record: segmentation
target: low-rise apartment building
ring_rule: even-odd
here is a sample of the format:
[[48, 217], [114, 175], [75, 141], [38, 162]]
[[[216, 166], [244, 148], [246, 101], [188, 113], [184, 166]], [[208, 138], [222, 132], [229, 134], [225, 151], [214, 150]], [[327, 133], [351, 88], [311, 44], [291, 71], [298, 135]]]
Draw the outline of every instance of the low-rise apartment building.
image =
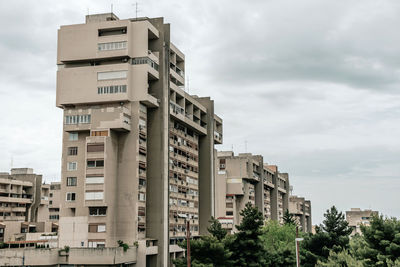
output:
[[289, 197], [289, 214], [293, 214], [298, 226], [299, 226], [302, 231], [310, 233], [312, 232], [312, 228], [311, 207], [311, 201], [307, 200], [303, 197], [293, 196], [293, 195]]
[[37, 240], [39, 240], [41, 235], [50, 235], [54, 236], [57, 231], [57, 221], [49, 222], [49, 203], [50, 185], [42, 183], [42, 175], [35, 174], [31, 168], [13, 168], [10, 173], [0, 173], [0, 241], [9, 246], [34, 245]]
[[260, 210], [266, 220], [270, 219], [282, 222], [284, 211], [288, 209], [289, 187], [289, 178], [288, 174], [279, 172], [277, 166], [269, 165], [263, 162], [263, 157], [259, 155], [253, 155], [250, 153], [243, 153], [235, 156], [232, 151], [219, 151], [216, 160], [215, 205], [215, 214], [224, 227], [230, 231], [235, 231], [234, 226], [239, 224], [241, 220], [240, 212], [249, 201]]
[[370, 221], [373, 216], [378, 216], [379, 212], [378, 211], [374, 211], [370, 209], [362, 210], [359, 208], [351, 208], [351, 210], [350, 211], [346, 211], [346, 220], [349, 224], [349, 225], [353, 230], [352, 234], [351, 235], [359, 234], [361, 235], [362, 234], [361, 229], [361, 225], [369, 226], [370, 225]]

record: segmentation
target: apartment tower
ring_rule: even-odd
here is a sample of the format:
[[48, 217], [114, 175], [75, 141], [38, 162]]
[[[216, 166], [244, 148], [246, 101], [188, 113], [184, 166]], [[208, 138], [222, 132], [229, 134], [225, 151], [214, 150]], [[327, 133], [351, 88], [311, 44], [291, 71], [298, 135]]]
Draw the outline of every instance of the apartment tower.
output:
[[219, 151], [216, 160], [216, 185], [215, 196], [216, 216], [222, 224], [224, 228], [231, 232], [237, 231], [234, 226], [240, 224], [241, 220], [240, 212], [249, 201], [254, 206], [258, 208], [263, 215], [265, 220], [271, 219], [281, 222], [285, 211], [288, 209], [289, 187], [289, 179], [288, 174], [278, 172], [277, 166], [265, 164], [261, 155], [253, 155], [250, 153], [243, 153], [236, 155], [231, 151]]
[[298, 225], [302, 231], [311, 233], [312, 231], [311, 205], [311, 201], [307, 200], [303, 197], [295, 196], [290, 196], [289, 199], [289, 212], [294, 215], [294, 217]]
[[139, 249], [150, 240], [159, 249], [145, 255], [148, 266], [167, 266], [170, 262], [170, 253], [177, 251], [176, 240], [183, 238], [186, 230], [186, 221], [190, 220], [192, 237], [205, 233], [210, 216], [214, 215], [213, 201], [214, 179], [214, 144], [222, 142], [222, 120], [214, 114], [214, 100], [190, 95], [184, 91], [185, 55], [170, 42], [170, 25], [164, 23], [163, 18], [120, 19], [112, 13], [86, 16], [85, 24], [61, 26], [58, 32], [57, 81], [57, 106], [63, 109], [64, 114], [60, 216], [60, 246], [81, 247], [116, 247], [118, 239], [130, 245], [139, 242]]

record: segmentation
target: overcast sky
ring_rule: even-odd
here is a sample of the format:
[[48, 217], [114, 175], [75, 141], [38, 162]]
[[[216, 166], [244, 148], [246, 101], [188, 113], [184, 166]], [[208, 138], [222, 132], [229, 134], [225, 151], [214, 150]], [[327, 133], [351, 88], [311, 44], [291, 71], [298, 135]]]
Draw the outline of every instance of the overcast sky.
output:
[[[214, 98], [217, 113], [224, 119], [224, 144], [217, 149], [261, 154], [268, 163], [278, 165], [281, 172], [288, 172], [295, 194], [304, 196], [312, 201], [313, 223], [320, 223], [325, 210], [334, 204], [343, 211], [352, 207], [371, 208], [389, 216], [400, 217], [400, 36], [398, 29], [400, 22], [400, 1], [380, 1], [376, 0], [340, 1], [307, 0], [295, 1], [278, 0], [250, 1], [157, 1], [139, 1], [139, 16], [164, 17], [166, 22], [171, 23], [172, 41], [186, 54], [186, 73], [189, 77], [190, 93]], [[0, 171], [8, 171], [13, 160], [13, 167], [29, 167], [44, 175], [46, 182], [60, 180], [62, 117], [62, 111], [55, 106], [57, 28], [61, 25], [83, 23], [85, 14], [109, 12], [112, 2], [114, 12], [121, 18], [135, 17], [135, 9], [131, 1], [14, 1], [0, 1], [0, 97]]]

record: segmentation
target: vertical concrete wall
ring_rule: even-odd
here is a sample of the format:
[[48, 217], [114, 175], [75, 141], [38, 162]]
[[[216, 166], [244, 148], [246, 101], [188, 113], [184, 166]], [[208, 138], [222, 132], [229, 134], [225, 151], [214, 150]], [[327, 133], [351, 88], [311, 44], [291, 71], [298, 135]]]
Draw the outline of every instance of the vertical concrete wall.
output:
[[146, 216], [146, 223], [147, 227], [146, 232], [147, 236], [158, 240], [159, 252], [157, 257], [156, 266], [168, 266], [169, 256], [168, 205], [169, 192], [168, 191], [168, 151], [169, 107], [169, 74], [169, 54], [170, 32], [169, 25], [164, 25], [162, 18], [151, 20], [160, 33], [159, 39], [154, 45], [160, 53], [160, 63], [159, 67], [160, 79], [153, 84], [155, 97], [159, 100], [159, 108], [155, 109], [148, 109], [148, 141], [147, 145], [148, 153], [152, 155], [148, 158], [147, 179], [147, 194], [151, 196], [147, 199], [146, 206], [147, 213]]

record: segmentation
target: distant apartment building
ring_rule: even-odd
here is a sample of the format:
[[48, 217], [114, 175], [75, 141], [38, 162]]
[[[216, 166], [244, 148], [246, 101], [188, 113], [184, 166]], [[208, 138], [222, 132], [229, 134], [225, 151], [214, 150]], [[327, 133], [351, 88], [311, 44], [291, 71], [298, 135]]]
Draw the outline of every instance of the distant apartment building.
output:
[[307, 200], [303, 197], [293, 196], [293, 195], [289, 197], [289, 214], [293, 214], [298, 226], [299, 226], [302, 231], [310, 233], [312, 232], [312, 227], [311, 206], [311, 201]]
[[[118, 239], [130, 245], [140, 242], [139, 249], [148, 246], [154, 246], [155, 250], [146, 249], [143, 262], [151, 266], [167, 266], [176, 253], [183, 251], [175, 244], [179, 239], [183, 239], [186, 230], [186, 221], [190, 221], [192, 237], [206, 233], [208, 221], [214, 213], [213, 201], [214, 169], [214, 144], [222, 144], [222, 120], [214, 114], [214, 103], [210, 98], [193, 96], [184, 91], [185, 55], [170, 42], [170, 25], [164, 23], [163, 18], [118, 19], [113, 13], [86, 16], [86, 23], [59, 27], [58, 36], [57, 106], [63, 109], [64, 114], [60, 216], [60, 246], [93, 248], [104, 247], [109, 248], [116, 247]], [[139, 252], [138, 258], [143, 257]]]
[[13, 168], [10, 173], [0, 173], [0, 221], [36, 221], [41, 203], [42, 205], [41, 192], [42, 176], [33, 173], [33, 169], [27, 168]]
[[362, 234], [361, 229], [361, 225], [369, 226], [370, 225], [370, 221], [373, 216], [378, 216], [380, 212], [369, 210], [371, 209], [362, 210], [359, 208], [351, 208], [351, 210], [350, 211], [346, 211], [346, 219], [353, 231], [351, 235], [360, 234]]
[[223, 227], [232, 232], [236, 231], [234, 226], [240, 224], [241, 219], [240, 212], [245, 206], [249, 202], [260, 210], [266, 220], [270, 219], [282, 222], [284, 211], [288, 209], [289, 187], [289, 179], [288, 174], [278, 172], [277, 166], [269, 165], [263, 162], [263, 157], [259, 155], [253, 155], [250, 153], [244, 153], [236, 155], [231, 151], [219, 151], [216, 159], [215, 200], [216, 217], [222, 223]]
[[38, 233], [53, 232], [57, 232], [57, 225], [48, 221], [49, 209], [49, 193], [50, 185], [42, 184], [42, 176], [33, 173], [33, 169], [27, 168], [13, 168], [10, 173], [0, 173], [0, 242], [3, 242], [10, 246], [30, 243], [32, 246], [39, 237]]

